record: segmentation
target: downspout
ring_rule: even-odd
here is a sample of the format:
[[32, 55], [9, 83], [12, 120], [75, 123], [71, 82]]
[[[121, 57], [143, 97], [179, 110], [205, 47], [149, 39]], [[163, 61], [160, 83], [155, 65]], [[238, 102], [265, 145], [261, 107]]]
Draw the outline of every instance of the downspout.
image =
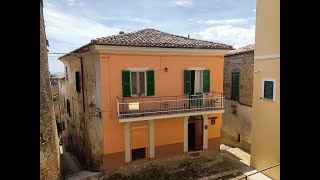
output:
[[83, 57], [82, 56], [78, 57], [77, 55], [74, 55], [80, 59], [81, 67], [81, 84], [82, 88], [81, 86], [82, 91], [82, 95], [83, 105], [83, 112], [85, 112], [85, 99], [84, 91], [84, 87], [83, 83], [84, 85], [83, 81], [84, 83], [83, 78]]

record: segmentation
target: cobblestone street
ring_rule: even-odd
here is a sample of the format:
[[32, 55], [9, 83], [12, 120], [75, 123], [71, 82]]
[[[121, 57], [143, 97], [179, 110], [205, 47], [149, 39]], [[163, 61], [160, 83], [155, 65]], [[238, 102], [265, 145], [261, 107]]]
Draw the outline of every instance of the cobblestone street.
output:
[[204, 180], [211, 179], [229, 179], [241, 177], [243, 173], [248, 172], [253, 170], [253, 168], [249, 167], [250, 159], [250, 154], [247, 153], [238, 148], [234, 148], [224, 145], [220, 145], [221, 150], [219, 154], [214, 153], [210, 152], [201, 152], [199, 156], [192, 156], [189, 154], [181, 155], [169, 158], [153, 161], [144, 162], [138, 163], [123, 167], [115, 171], [107, 173], [104, 177], [100, 178], [104, 180], [119, 179], [200, 179]]
[[[62, 156], [62, 174], [68, 178], [65, 179], [74, 180], [83, 180], [87, 179], [96, 180], [111, 180], [118, 179], [116, 180], [147, 179], [155, 179], [159, 180], [176, 179], [190, 179], [208, 180], [217, 179], [217, 180], [224, 179], [240, 179], [245, 177], [244, 174], [250, 174], [256, 171], [254, 168], [250, 167], [250, 154], [236, 147], [232, 147], [222, 144], [220, 147], [220, 153], [216, 153], [204, 151], [200, 153], [195, 153], [195, 155], [185, 154], [163, 159], [144, 162], [136, 162], [128, 166], [121, 167], [117, 170], [100, 175], [96, 173], [85, 171], [82, 170], [81, 166], [75, 158], [74, 156], [69, 153], [64, 153]], [[255, 179], [262, 180], [269, 179], [261, 174], [257, 174], [247, 179]]]

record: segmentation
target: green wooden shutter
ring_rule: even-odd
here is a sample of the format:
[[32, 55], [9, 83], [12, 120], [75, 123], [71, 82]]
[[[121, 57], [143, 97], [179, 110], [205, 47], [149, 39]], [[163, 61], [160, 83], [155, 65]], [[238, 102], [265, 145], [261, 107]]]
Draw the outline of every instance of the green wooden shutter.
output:
[[272, 81], [264, 81], [264, 98], [269, 99], [273, 99], [273, 90], [274, 82]]
[[233, 72], [232, 75], [231, 90], [231, 100], [238, 101], [239, 101], [239, 82], [240, 84], [239, 79], [239, 72]]
[[210, 70], [203, 70], [203, 93], [209, 93], [210, 91]]
[[130, 97], [131, 95], [130, 80], [130, 71], [124, 70], [122, 72], [122, 89], [123, 97]]
[[147, 73], [147, 96], [154, 96], [155, 94], [155, 90], [154, 85], [155, 87], [154, 82], [154, 71], [152, 70], [148, 70]]
[[190, 94], [191, 92], [191, 71], [189, 70], [184, 70], [184, 94]]

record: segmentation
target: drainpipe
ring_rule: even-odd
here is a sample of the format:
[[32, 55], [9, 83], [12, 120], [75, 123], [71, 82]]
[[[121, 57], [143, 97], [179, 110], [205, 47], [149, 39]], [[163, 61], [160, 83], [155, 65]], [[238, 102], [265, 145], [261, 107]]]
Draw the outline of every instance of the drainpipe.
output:
[[83, 105], [83, 112], [85, 112], [85, 99], [84, 92], [84, 88], [83, 81], [84, 83], [83, 78], [83, 58], [81, 55], [80, 57], [76, 55], [74, 55], [80, 59], [81, 67], [81, 84], [82, 88], [81, 86], [82, 91], [82, 95]]

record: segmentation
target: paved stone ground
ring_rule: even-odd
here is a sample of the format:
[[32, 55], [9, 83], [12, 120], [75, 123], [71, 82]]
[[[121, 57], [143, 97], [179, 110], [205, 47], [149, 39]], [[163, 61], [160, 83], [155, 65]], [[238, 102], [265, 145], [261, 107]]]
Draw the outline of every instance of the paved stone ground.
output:
[[75, 156], [70, 153], [71, 152], [65, 152], [67, 153], [62, 153], [60, 157], [61, 175], [62, 178], [66, 177], [66, 176], [74, 174], [79, 172], [83, 170], [83, 169], [78, 161]]
[[245, 165], [250, 166], [250, 154], [239, 148], [235, 147], [231, 147], [227, 145], [221, 144], [220, 147], [221, 150], [224, 150], [229, 152], [239, 158], [240, 162], [244, 163]]
[[[216, 153], [205, 151], [201, 152], [198, 156], [192, 156], [188, 154], [180, 155], [168, 158], [150, 161], [135, 162], [129, 166], [122, 167], [117, 170], [109, 172], [103, 174], [99, 173], [84, 171], [77, 164], [74, 156], [69, 153], [62, 153], [62, 160], [61, 160], [65, 167], [61, 168], [67, 180], [132, 180], [171, 180], [192, 180], [196, 179], [201, 180], [226, 180], [224, 179], [238, 180], [244, 177], [244, 174], [250, 174], [255, 171], [250, 165], [250, 154], [236, 147], [232, 147], [222, 144], [220, 147], [220, 153]], [[261, 174], [257, 174], [248, 179], [261, 180], [269, 179]]]
[[103, 176], [100, 180], [123, 179], [121, 180], [138, 179], [151, 179], [163, 180], [176, 179], [199, 179], [203, 180], [216, 179], [231, 179], [239, 177], [243, 177], [243, 174], [254, 169], [249, 167], [250, 159], [250, 154], [247, 153], [238, 148], [233, 148], [222, 144], [220, 148], [221, 149], [220, 153], [216, 153], [205, 151], [201, 152], [199, 156], [192, 156], [188, 154], [181, 155], [163, 159], [151, 161], [136, 163], [129, 166], [122, 167], [117, 170], [109, 172]]
[[65, 152], [67, 153], [62, 153], [60, 157], [61, 157], [61, 174], [62, 180], [95, 180], [100, 179], [100, 178], [102, 174], [101, 172], [92, 172], [83, 170], [82, 166], [80, 164], [74, 155], [73, 155], [69, 152]]

